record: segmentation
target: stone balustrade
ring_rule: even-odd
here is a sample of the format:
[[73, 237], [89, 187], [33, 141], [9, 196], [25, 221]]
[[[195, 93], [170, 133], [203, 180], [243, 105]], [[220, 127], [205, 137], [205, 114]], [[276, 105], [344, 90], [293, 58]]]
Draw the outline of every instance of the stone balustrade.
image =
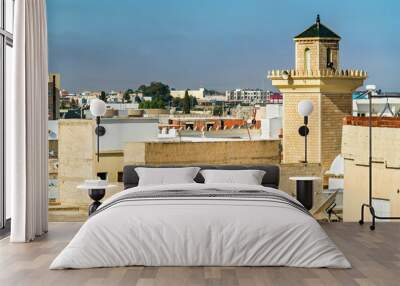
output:
[[282, 78], [284, 73], [285, 73], [291, 78], [317, 77], [325, 77], [356, 78], [365, 79], [368, 75], [366, 71], [349, 69], [343, 70], [324, 69], [322, 70], [297, 70], [291, 69], [293, 70], [272, 70], [268, 71], [267, 78], [271, 79], [275, 79]]

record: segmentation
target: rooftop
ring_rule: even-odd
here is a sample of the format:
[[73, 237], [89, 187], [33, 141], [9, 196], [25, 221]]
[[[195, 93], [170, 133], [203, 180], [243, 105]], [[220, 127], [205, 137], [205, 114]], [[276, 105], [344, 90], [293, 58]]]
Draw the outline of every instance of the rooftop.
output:
[[320, 17], [321, 16], [317, 15], [316, 22], [311, 26], [303, 32], [294, 37], [294, 39], [305, 38], [333, 38], [340, 39], [340, 36], [338, 35], [320, 22]]
[[[400, 118], [396, 117], [381, 117], [373, 116], [371, 119], [371, 126], [374, 127], [381, 127], [396, 128], [400, 128]], [[346, 116], [343, 120], [343, 125], [364, 126], [369, 126], [369, 117], [364, 117]]]

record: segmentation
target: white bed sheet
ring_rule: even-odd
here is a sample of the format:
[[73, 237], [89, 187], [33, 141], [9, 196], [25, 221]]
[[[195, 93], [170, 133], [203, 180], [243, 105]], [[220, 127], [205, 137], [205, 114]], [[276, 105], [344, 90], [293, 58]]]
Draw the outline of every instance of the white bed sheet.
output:
[[[187, 198], [183, 200], [173, 199], [155, 199], [121, 202], [89, 218], [65, 249], [56, 257], [49, 269], [109, 267], [135, 265], [156, 266], [277, 266], [351, 268], [350, 263], [327, 235], [315, 219], [291, 206], [257, 199], [210, 198]], [[207, 188], [214, 188], [230, 190], [263, 190], [283, 195], [293, 200], [290, 196], [281, 191], [260, 186], [231, 184], [194, 184], [137, 187], [123, 191], [106, 200], [102, 206], [106, 205], [121, 196], [131, 192], [174, 190], [203, 190]]]

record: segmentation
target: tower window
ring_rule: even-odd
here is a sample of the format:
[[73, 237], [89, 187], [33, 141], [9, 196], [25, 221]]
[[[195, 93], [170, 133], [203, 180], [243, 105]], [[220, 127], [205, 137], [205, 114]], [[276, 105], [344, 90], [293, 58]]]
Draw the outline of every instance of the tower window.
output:
[[306, 48], [304, 54], [304, 58], [305, 62], [304, 65], [305, 70], [309, 72], [311, 71], [311, 50], [308, 48]]
[[333, 68], [332, 50], [329, 48], [327, 48], [327, 53], [326, 57], [327, 61], [327, 67], [329, 68]]

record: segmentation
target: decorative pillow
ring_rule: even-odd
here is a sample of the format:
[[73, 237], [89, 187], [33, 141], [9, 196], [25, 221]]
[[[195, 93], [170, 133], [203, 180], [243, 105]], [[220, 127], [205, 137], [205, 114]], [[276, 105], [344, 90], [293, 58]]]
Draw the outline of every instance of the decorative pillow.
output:
[[169, 168], [154, 168], [138, 167], [134, 169], [138, 175], [139, 179], [138, 186], [155, 185], [176, 184], [195, 183], [194, 179], [201, 168], [197, 167], [191, 167]]
[[219, 170], [207, 169], [200, 172], [202, 176], [203, 176], [205, 180], [205, 184], [216, 183], [233, 183], [240, 184], [257, 185], [261, 185], [264, 176], [266, 172], [261, 170]]

